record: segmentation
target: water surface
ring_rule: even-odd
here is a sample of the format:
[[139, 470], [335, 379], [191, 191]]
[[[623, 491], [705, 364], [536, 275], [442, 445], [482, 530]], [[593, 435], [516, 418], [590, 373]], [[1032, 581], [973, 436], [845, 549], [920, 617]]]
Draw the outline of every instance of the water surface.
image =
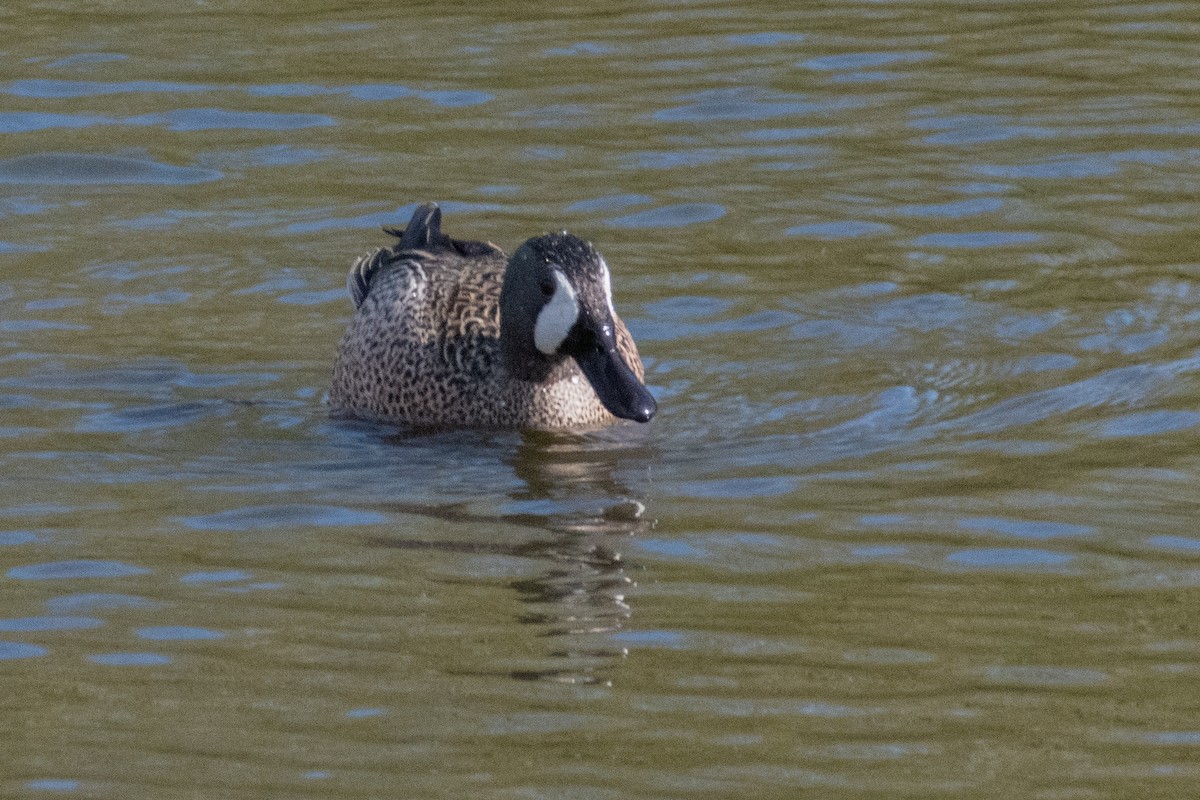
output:
[[[1189, 3], [688, 3], [330, 8], [309, 3], [270, 13], [233, 1], [85, 11], [69, 4], [18, 2], [6, 7], [0, 110], [0, 667], [3, 674], [0, 793], [7, 797], [948, 797], [1188, 797], [1199, 776], [1200, 538], [1195, 529], [1200, 419], [1200, 137], [1195, 15]], [[597, 243], [615, 272], [616, 304], [638, 339], [662, 413], [649, 427], [586, 435], [424, 434], [329, 420], [323, 404], [334, 348], [351, 310], [342, 285], [349, 262], [428, 199], [442, 201], [448, 230], [514, 247], [528, 236], [565, 226]]]

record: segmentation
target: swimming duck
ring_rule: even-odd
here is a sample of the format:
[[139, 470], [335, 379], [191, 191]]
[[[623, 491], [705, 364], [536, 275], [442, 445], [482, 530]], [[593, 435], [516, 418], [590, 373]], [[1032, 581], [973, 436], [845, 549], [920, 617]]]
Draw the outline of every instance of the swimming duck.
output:
[[419, 206], [404, 230], [386, 229], [400, 240], [355, 260], [346, 283], [356, 311], [338, 349], [329, 401], [336, 414], [423, 427], [472, 427], [546, 430], [603, 426], [624, 419], [646, 422], [656, 413], [656, 402], [644, 384], [644, 368], [632, 336], [614, 310], [608, 265], [592, 245], [564, 231], [530, 238], [509, 258], [493, 243], [453, 239], [441, 232], [441, 211], [435, 203]]

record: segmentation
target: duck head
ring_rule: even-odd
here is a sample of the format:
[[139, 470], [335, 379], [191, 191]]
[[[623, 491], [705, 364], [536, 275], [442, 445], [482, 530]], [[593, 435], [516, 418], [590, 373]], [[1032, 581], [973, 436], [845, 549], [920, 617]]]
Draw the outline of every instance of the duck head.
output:
[[542, 381], [567, 359], [574, 359], [606, 409], [615, 416], [646, 423], [657, 411], [657, 403], [619, 349], [616, 332], [618, 321], [612, 302], [611, 279], [607, 265], [591, 244], [565, 232], [532, 238], [523, 244], [510, 258], [504, 277], [500, 299], [501, 337], [507, 369], [519, 378]]

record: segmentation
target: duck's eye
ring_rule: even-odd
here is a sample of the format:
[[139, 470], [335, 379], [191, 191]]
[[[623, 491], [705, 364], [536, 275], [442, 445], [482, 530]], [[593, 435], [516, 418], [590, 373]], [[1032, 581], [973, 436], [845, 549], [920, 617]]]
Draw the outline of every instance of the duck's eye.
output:
[[546, 297], [550, 297], [554, 294], [556, 287], [556, 282], [552, 277], [548, 276], [542, 278], [539, 284], [539, 288]]

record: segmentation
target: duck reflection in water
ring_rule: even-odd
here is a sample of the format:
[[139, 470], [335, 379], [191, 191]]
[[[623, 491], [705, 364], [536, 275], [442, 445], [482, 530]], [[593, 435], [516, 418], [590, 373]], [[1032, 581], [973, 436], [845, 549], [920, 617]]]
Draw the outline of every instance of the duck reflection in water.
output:
[[470, 672], [474, 674], [504, 674], [522, 680], [553, 680], [575, 683], [605, 683], [607, 670], [624, 655], [624, 648], [612, 642], [612, 634], [624, 628], [632, 612], [625, 595], [633, 583], [621, 552], [630, 536], [651, 528], [642, 504], [620, 478], [648, 460], [648, 447], [634, 430], [624, 427], [587, 435], [541, 432], [504, 435], [521, 438], [506, 460], [523, 485], [511, 493], [496, 514], [476, 513], [462, 504], [436, 506], [393, 502], [385, 505], [389, 511], [426, 516], [458, 523], [516, 525], [542, 534], [521, 543], [506, 544], [493, 541], [438, 541], [386, 538], [376, 540], [385, 547], [499, 555], [532, 560], [538, 565], [533, 575], [514, 579], [509, 584], [524, 604], [518, 620], [556, 642], [544, 657], [503, 670]]

